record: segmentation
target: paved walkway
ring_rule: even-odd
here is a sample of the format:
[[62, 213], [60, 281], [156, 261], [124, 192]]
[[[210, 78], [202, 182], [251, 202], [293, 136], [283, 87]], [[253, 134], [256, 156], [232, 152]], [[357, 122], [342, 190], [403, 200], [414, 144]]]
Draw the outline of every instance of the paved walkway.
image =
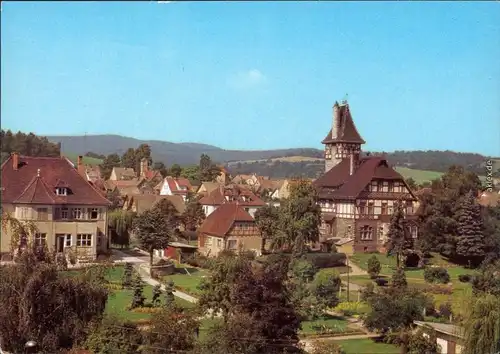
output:
[[[119, 250], [114, 249], [113, 252], [119, 258], [116, 262], [126, 262], [133, 263], [139, 274], [144, 281], [148, 284], [154, 286], [160, 284], [162, 290], [165, 290], [165, 286], [158, 281], [152, 278], [149, 273], [149, 255], [145, 255], [137, 251], [133, 251], [133, 255], [131, 255], [131, 252], [126, 252]], [[191, 295], [175, 290], [173, 292], [174, 296], [175, 296], [192, 303], [195, 303], [199, 300]]]
[[[349, 275], [350, 276], [368, 275], [368, 273], [364, 270], [349, 260], [348, 264], [350, 268]], [[364, 287], [354, 283], [350, 282], [349, 283], [349, 290], [352, 291], [361, 291]], [[342, 273], [341, 276], [343, 285], [347, 288], [347, 281], [344, 279], [347, 278], [347, 273]]]

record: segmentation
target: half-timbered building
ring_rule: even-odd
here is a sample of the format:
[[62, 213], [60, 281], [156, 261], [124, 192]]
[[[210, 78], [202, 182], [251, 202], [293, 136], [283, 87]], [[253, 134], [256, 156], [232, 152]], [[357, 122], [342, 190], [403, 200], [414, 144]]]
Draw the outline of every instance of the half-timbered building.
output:
[[325, 173], [313, 183], [318, 193], [318, 202], [322, 209], [321, 240], [324, 245], [341, 240], [353, 242], [353, 248], [355, 252], [371, 252], [384, 250], [386, 244], [390, 221], [395, 203], [399, 200], [404, 204], [404, 209], [408, 223], [408, 231], [413, 237], [417, 238], [417, 229], [415, 212], [417, 207], [417, 199], [401, 175], [391, 167], [384, 156], [362, 156], [361, 147], [365, 142], [361, 137], [354, 123], [348, 104], [344, 100], [342, 104], [335, 103], [333, 109], [332, 127], [328, 134], [322, 142], [325, 146]]

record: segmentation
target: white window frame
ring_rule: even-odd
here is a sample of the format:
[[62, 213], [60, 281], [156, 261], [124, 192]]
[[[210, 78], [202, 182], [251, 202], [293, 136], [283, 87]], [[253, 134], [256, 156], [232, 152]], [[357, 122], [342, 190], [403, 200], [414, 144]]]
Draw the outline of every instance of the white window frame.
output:
[[34, 238], [34, 243], [36, 246], [40, 246], [47, 245], [47, 234], [45, 233], [35, 233]]
[[64, 239], [64, 245], [65, 249], [67, 247], [72, 247], [72, 235], [70, 234], [65, 234]]
[[363, 240], [373, 240], [373, 227], [366, 225], [364, 226], [362, 226], [360, 230], [360, 239]]
[[[238, 245], [238, 244], [237, 240], [228, 240], [227, 246], [228, 250], [236, 250]], [[234, 244], [234, 247], [231, 247], [232, 244]]]
[[82, 208], [73, 208], [72, 211], [72, 217], [73, 219], [82, 220], [83, 218], [83, 212]]
[[[99, 220], [100, 218], [100, 208], [88, 208], [88, 215], [90, 220]], [[92, 213], [95, 212], [96, 212], [96, 217], [94, 218], [92, 217]]]
[[63, 187], [57, 187], [56, 190], [56, 195], [61, 196], [67, 196], [67, 188]]
[[77, 234], [76, 246], [79, 247], [92, 247], [92, 234]]

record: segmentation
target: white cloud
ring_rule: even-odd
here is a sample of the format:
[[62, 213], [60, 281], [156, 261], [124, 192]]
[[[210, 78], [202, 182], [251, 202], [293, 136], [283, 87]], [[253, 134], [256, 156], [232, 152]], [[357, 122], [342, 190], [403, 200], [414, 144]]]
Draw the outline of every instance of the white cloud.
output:
[[239, 73], [230, 78], [228, 84], [235, 88], [242, 89], [246, 89], [258, 86], [263, 84], [268, 81], [266, 76], [262, 72], [257, 69], [252, 69], [247, 71]]

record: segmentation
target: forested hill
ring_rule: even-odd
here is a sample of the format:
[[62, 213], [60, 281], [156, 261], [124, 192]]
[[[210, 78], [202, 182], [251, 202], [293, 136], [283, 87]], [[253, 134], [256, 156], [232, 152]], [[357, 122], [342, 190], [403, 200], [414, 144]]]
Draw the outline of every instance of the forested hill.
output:
[[[67, 155], [85, 155], [90, 152], [97, 156], [105, 156], [117, 152], [120, 156], [129, 148], [136, 148], [142, 144], [147, 144], [151, 147], [153, 161], [163, 162], [169, 166], [175, 163], [182, 165], [198, 164], [201, 154], [208, 154], [213, 161], [226, 164], [232, 172], [243, 173], [255, 172], [264, 175], [290, 176], [299, 175], [313, 177], [323, 170], [322, 150], [311, 148], [301, 148], [270, 150], [240, 151], [236, 150], [225, 150], [215, 146], [198, 143], [175, 143], [163, 141], [147, 141], [115, 135], [63, 136], [39, 137], [32, 133], [26, 134], [21, 132], [1, 131], [1, 150], [3, 159], [14, 151], [27, 155], [40, 156], [58, 156], [60, 152], [56, 143], [61, 142], [63, 153]], [[489, 158], [480, 154], [470, 153], [459, 153], [451, 151], [430, 151], [397, 151], [385, 154], [391, 164], [401, 168], [407, 168], [418, 170], [444, 172], [452, 165], [460, 165], [480, 175], [486, 175], [485, 163]], [[500, 177], [500, 159], [492, 159], [494, 175]], [[372, 155], [377, 155], [382, 153], [373, 152]]]
[[39, 137], [32, 133], [27, 134], [20, 132], [14, 133], [9, 130], [6, 131], [2, 129], [0, 132], [1, 158], [1, 162], [8, 158], [12, 152], [17, 152], [22, 155], [31, 156], [38, 156], [55, 157], [60, 156], [59, 146], [55, 143], [50, 142], [46, 137]]

